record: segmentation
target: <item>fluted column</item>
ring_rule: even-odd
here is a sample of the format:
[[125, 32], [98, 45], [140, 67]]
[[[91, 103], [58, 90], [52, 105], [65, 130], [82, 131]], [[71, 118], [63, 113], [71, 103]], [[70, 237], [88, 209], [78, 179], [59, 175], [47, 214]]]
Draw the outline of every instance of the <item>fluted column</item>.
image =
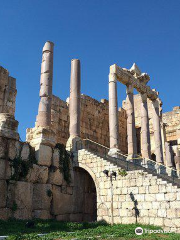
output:
[[76, 59], [72, 59], [71, 62], [71, 72], [70, 91], [70, 96], [69, 107], [70, 123], [69, 132], [71, 137], [80, 137], [80, 84], [81, 86], [80, 79], [80, 60]]
[[37, 126], [46, 127], [51, 125], [51, 109], [52, 95], [52, 91], [53, 71], [53, 51], [54, 45], [52, 42], [48, 41], [44, 44], [42, 58], [41, 71], [40, 90], [40, 100], [38, 112], [37, 121]]
[[141, 94], [141, 136], [142, 150], [141, 148], [142, 153], [142, 157], [151, 159], [150, 158], [151, 156], [150, 139], [149, 122], [148, 110], [147, 101], [147, 94], [145, 93], [143, 94]]
[[134, 105], [133, 87], [132, 85], [128, 85], [126, 90], [127, 96], [126, 100], [127, 106], [126, 110], [127, 116], [127, 129], [128, 147], [128, 158], [131, 158], [136, 157], [137, 153], [137, 142], [136, 133], [135, 122]]
[[163, 152], [162, 145], [161, 130], [160, 123], [159, 108], [159, 104], [157, 100], [153, 100], [155, 101], [152, 101], [152, 105], [153, 121], [154, 134], [155, 142], [155, 150], [156, 158], [156, 162], [161, 163], [163, 163]]
[[117, 82], [116, 75], [114, 74], [109, 74], [109, 125], [110, 143], [110, 148], [113, 149], [118, 149], [118, 133], [119, 135], [118, 126], [118, 109], [117, 104], [118, 106], [117, 99]]

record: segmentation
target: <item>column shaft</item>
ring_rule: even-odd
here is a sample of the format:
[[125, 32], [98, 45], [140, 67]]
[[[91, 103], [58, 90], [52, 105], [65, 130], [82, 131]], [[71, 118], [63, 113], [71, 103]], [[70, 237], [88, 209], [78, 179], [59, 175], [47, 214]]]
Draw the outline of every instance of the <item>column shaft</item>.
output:
[[71, 72], [70, 91], [70, 96], [69, 107], [70, 123], [69, 132], [71, 137], [80, 137], [80, 88], [81, 84], [80, 77], [80, 60], [76, 59], [72, 59], [71, 64]]
[[54, 45], [52, 42], [48, 41], [49, 42], [46, 42], [43, 48], [42, 62], [41, 67], [41, 71], [40, 90], [40, 100], [38, 112], [37, 121], [37, 126], [46, 127], [51, 125], [51, 109], [52, 95], [52, 91], [53, 71], [53, 49]]
[[166, 158], [166, 166], [172, 168], [173, 166], [173, 156], [172, 147], [171, 147], [169, 142], [165, 142], [165, 146]]
[[137, 153], [137, 142], [136, 133], [135, 122], [134, 105], [133, 87], [134, 86], [128, 85], [127, 88], [127, 96], [126, 100], [127, 106], [126, 110], [127, 116], [127, 129], [128, 147], [128, 155], [131, 157], [135, 157], [135, 156]]
[[141, 94], [141, 98], [142, 102], [141, 103], [141, 141], [142, 145], [141, 149], [142, 153], [142, 157], [151, 159], [150, 158], [151, 156], [150, 143], [150, 139], [149, 122], [148, 110], [147, 101], [147, 94]]
[[116, 75], [114, 74], [109, 74], [109, 125], [110, 143], [110, 148], [117, 148], [118, 150], [118, 137], [119, 133], [118, 128], [118, 114], [117, 91], [117, 82]]
[[159, 108], [159, 104], [157, 100], [155, 100], [152, 102], [153, 118], [153, 123], [154, 133], [155, 143], [155, 147], [156, 161], [159, 163], [163, 163], [163, 152], [162, 145], [161, 130], [160, 123]]

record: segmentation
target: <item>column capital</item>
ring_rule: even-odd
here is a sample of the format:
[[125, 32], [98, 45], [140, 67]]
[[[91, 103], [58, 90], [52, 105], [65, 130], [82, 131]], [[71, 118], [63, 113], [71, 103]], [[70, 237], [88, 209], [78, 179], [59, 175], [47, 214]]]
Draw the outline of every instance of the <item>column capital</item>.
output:
[[110, 73], [109, 76], [109, 84], [111, 82], [115, 82], [116, 83], [117, 82], [117, 78], [116, 74], [112, 73]]
[[126, 85], [127, 89], [126, 87], [126, 93], [129, 94], [133, 93], [133, 89], [134, 89], [133, 85]]

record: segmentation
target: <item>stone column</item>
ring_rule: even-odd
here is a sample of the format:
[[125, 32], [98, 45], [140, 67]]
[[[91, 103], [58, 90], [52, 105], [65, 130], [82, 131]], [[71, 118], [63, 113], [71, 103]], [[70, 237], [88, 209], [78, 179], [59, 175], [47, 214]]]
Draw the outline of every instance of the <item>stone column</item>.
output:
[[80, 137], [80, 103], [81, 95], [80, 91], [81, 85], [80, 66], [80, 60], [76, 59], [72, 59], [71, 62], [71, 71], [70, 90], [69, 109], [70, 123], [69, 130], [70, 136], [69, 138], [66, 146], [68, 150], [76, 150], [81, 147], [79, 146], [80, 147], [77, 146], [78, 142], [81, 144]]
[[180, 149], [179, 151], [178, 146], [175, 146], [174, 153], [175, 154], [174, 159], [175, 164], [176, 168], [176, 169], [178, 172], [178, 177], [180, 175], [180, 171], [179, 173], [180, 169]]
[[165, 142], [165, 146], [166, 158], [166, 166], [172, 168], [173, 166], [173, 156], [172, 147], [171, 147], [169, 142]]
[[37, 121], [37, 126], [46, 127], [50, 127], [51, 125], [51, 109], [52, 95], [52, 91], [53, 71], [53, 51], [54, 45], [52, 42], [48, 41], [47, 41], [44, 46], [43, 49], [42, 62], [41, 67], [41, 71], [40, 90], [40, 100], [38, 112]]
[[156, 162], [161, 163], [163, 163], [163, 152], [162, 145], [161, 130], [160, 123], [159, 108], [159, 104], [158, 100], [154, 100], [153, 102], [152, 100], [152, 105], [153, 121], [154, 134], [155, 142], [155, 150], [156, 158]]
[[118, 148], [118, 133], [119, 135], [118, 126], [118, 114], [117, 91], [117, 79], [115, 74], [111, 74], [110, 72], [109, 77], [109, 130], [110, 140], [110, 144], [111, 154], [114, 150], [115, 152]]
[[141, 106], [141, 134], [142, 152], [142, 157], [145, 158], [149, 158], [150, 160], [151, 156], [150, 141], [149, 120], [148, 112], [147, 99], [147, 94], [145, 93], [143, 94], [141, 94], [141, 101], [142, 99]]
[[126, 110], [127, 116], [127, 129], [128, 147], [128, 158], [130, 159], [134, 157], [136, 157], [137, 153], [137, 142], [136, 133], [135, 122], [134, 105], [133, 87], [132, 85], [128, 85], [127, 88], [126, 92], [127, 94], [126, 102], [127, 106]]

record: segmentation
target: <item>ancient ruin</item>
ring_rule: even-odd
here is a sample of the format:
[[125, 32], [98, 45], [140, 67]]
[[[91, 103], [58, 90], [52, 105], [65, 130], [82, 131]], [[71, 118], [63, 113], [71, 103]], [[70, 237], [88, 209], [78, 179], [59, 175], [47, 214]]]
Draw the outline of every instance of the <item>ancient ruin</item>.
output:
[[[180, 181], [179, 177], [180, 163], [180, 107], [174, 107], [172, 112], [162, 113], [162, 102], [159, 97], [159, 93], [146, 84], [151, 80], [147, 73], [142, 73], [135, 63], [129, 70], [115, 65], [110, 66], [109, 81], [109, 101], [105, 99], [98, 101], [88, 96], [81, 94], [81, 73], [80, 60], [74, 58], [71, 62], [70, 97], [65, 102], [53, 94], [53, 58], [54, 44], [48, 40], [43, 47], [42, 58], [40, 88], [40, 102], [35, 127], [27, 129], [26, 142], [21, 142], [17, 130], [18, 122], [15, 118], [16, 80], [9, 76], [9, 72], [0, 66], [0, 219], [7, 219], [13, 217], [17, 219], [28, 219], [37, 218], [48, 219], [52, 218], [65, 221], [89, 221], [104, 220], [110, 223], [133, 223], [154, 224], [169, 230], [180, 232], [180, 222], [179, 218], [180, 206]], [[117, 85], [118, 81], [126, 85], [127, 98], [122, 102], [122, 107], [118, 109], [117, 98]], [[137, 90], [139, 94], [133, 95], [133, 89]]]

